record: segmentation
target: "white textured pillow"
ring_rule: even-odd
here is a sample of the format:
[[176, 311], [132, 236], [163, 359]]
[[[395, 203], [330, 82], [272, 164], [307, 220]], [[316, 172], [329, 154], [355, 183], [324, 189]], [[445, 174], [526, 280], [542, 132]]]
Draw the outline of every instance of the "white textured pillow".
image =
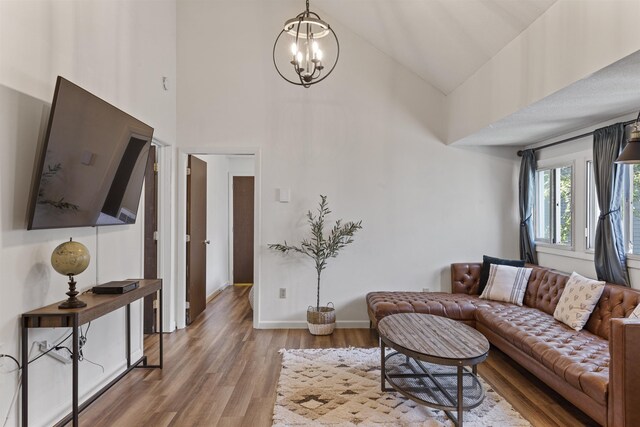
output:
[[638, 304], [634, 310], [629, 316], [629, 318], [634, 319], [640, 319], [640, 304]]
[[491, 264], [489, 276], [486, 287], [479, 298], [499, 301], [508, 302], [522, 306], [523, 301], [529, 277], [532, 271], [531, 268], [514, 267], [510, 266]]
[[583, 277], [574, 271], [569, 278], [554, 312], [554, 318], [564, 323], [576, 331], [580, 331], [587, 322], [592, 312], [604, 291], [605, 281], [598, 281]]

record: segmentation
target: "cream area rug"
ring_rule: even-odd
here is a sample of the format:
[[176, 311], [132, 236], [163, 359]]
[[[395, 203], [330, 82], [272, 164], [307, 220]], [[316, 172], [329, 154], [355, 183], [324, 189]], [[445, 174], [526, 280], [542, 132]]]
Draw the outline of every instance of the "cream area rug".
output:
[[[380, 348], [365, 349], [359, 348], [335, 349], [281, 350], [283, 357], [272, 424], [277, 427], [286, 426], [449, 426], [454, 425], [443, 412], [420, 405], [396, 392], [380, 392]], [[483, 381], [486, 393], [483, 403], [473, 409], [464, 412], [464, 426], [522, 427], [531, 425], [516, 410]]]

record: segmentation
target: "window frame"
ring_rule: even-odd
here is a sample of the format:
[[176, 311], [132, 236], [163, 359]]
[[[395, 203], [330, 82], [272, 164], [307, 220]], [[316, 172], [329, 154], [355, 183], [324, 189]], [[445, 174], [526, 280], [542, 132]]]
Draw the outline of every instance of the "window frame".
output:
[[585, 175], [586, 195], [585, 246], [585, 252], [593, 253], [594, 249], [596, 228], [600, 213], [595, 187], [593, 168], [593, 159], [587, 159], [585, 162]]
[[[575, 180], [576, 176], [576, 163], [575, 159], [568, 159], [563, 161], [559, 160], [550, 163], [545, 162], [543, 166], [539, 165], [535, 172], [536, 180], [534, 206], [534, 239], [537, 246], [555, 248], [565, 250], [575, 250], [576, 235], [575, 224], [575, 196], [576, 184]], [[560, 174], [555, 172], [567, 167], [571, 167], [571, 201], [570, 205], [571, 213], [571, 239], [569, 243], [558, 243], [560, 230], [560, 215], [558, 214], [559, 194], [556, 187], [559, 187]], [[552, 199], [551, 208], [551, 221], [553, 225], [551, 232], [551, 239], [539, 238], [537, 234], [539, 223], [538, 210], [539, 192], [540, 190], [538, 176], [538, 172], [551, 171], [551, 178], [552, 184], [550, 190]]]

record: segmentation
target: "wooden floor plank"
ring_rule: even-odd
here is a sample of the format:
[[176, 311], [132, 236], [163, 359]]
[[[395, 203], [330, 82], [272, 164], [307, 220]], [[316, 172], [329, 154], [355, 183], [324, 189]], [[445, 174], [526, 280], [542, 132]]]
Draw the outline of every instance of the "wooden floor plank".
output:
[[[281, 362], [280, 348], [378, 347], [378, 337], [375, 331], [367, 329], [337, 329], [331, 336], [315, 337], [305, 330], [253, 330], [252, 325], [252, 313], [248, 304], [248, 287], [229, 287], [209, 303], [205, 311], [186, 329], [165, 335], [165, 368], [161, 370], [135, 369], [80, 415], [81, 425], [94, 426], [270, 426]], [[591, 426], [597, 424], [497, 349], [492, 349], [489, 358], [479, 366], [479, 372], [496, 391], [504, 397], [526, 418], [535, 426]], [[157, 359], [157, 337], [151, 336], [145, 339], [145, 348], [152, 361]]]

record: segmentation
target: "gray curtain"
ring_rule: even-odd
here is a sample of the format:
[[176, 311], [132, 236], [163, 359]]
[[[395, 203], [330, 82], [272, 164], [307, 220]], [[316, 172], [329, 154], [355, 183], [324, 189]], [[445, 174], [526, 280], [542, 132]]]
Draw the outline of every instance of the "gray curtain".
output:
[[533, 231], [532, 216], [534, 207], [535, 191], [535, 183], [536, 161], [534, 150], [530, 149], [523, 151], [519, 179], [519, 198], [520, 224], [520, 258], [528, 263], [537, 264], [537, 254], [535, 249], [534, 230]]
[[594, 179], [597, 198], [601, 213], [597, 225], [595, 238], [594, 257], [595, 267], [598, 279], [618, 284], [628, 285], [626, 270], [626, 256], [624, 246], [621, 205], [624, 189], [627, 185], [628, 170], [626, 166], [614, 162], [626, 144], [624, 140], [624, 125], [620, 123], [599, 129], [594, 132], [593, 147], [593, 157]]

